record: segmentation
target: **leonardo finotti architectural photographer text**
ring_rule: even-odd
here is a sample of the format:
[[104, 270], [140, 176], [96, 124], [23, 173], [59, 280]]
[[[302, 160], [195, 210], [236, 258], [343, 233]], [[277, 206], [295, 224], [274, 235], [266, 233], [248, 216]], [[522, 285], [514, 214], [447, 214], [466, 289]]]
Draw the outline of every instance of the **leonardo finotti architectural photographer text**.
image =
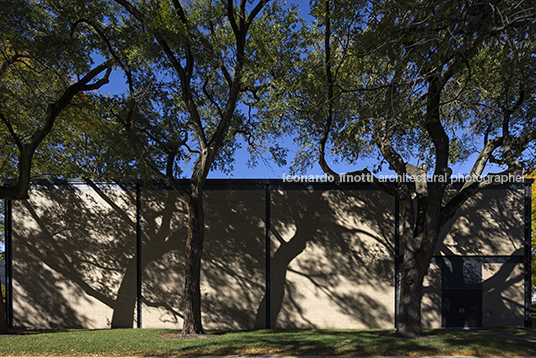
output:
[[[473, 181], [474, 182], [497, 183], [502, 183], [523, 182], [525, 178], [521, 175], [488, 175], [481, 177], [459, 174], [448, 176], [447, 174], [443, 175], [430, 176], [422, 175], [414, 177], [407, 175], [379, 175], [375, 176], [369, 173], [367, 174], [343, 174], [339, 176], [338, 183], [368, 183], [373, 182], [374, 178], [382, 182], [448, 182], [448, 183]], [[308, 183], [336, 183], [335, 177], [326, 174], [320, 175], [289, 175], [283, 174], [283, 182]]]

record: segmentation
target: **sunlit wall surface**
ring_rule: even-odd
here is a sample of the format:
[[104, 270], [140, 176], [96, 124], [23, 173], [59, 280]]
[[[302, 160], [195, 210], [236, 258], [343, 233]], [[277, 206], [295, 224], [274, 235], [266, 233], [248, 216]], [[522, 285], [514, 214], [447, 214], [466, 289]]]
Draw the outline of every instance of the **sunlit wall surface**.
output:
[[[402, 263], [398, 257], [397, 203], [395, 199], [369, 185], [290, 184], [275, 180], [248, 180], [226, 181], [207, 181], [205, 196], [205, 239], [203, 255], [201, 289], [204, 328], [209, 329], [298, 328], [392, 328], [396, 325], [398, 274]], [[32, 191], [30, 200], [13, 202], [12, 223], [13, 257], [13, 326], [30, 328], [104, 328], [115, 327], [182, 328], [182, 310], [187, 213], [182, 196], [166, 187], [124, 187], [116, 185], [70, 182], [42, 186]], [[484, 191], [473, 198], [447, 224], [425, 280], [423, 303], [423, 324], [427, 327], [464, 327], [523, 326], [525, 321], [525, 281], [524, 192], [522, 184], [519, 189], [503, 188]]]

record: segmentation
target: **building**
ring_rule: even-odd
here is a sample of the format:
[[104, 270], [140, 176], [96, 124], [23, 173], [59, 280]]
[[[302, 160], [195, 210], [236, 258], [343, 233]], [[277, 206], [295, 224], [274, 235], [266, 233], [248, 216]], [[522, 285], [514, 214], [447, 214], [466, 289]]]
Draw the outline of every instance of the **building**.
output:
[[[205, 208], [206, 232], [202, 270], [202, 303], [204, 326], [209, 329], [297, 328], [392, 328], [396, 325], [400, 265], [400, 255], [397, 200], [365, 183], [290, 183], [279, 180], [208, 180], [206, 186]], [[98, 328], [115, 327], [180, 328], [186, 228], [186, 215], [181, 196], [165, 187], [142, 188], [87, 182], [40, 182], [27, 201], [13, 202], [11, 206], [11, 227], [13, 282], [9, 307], [12, 326], [30, 328]], [[497, 326], [529, 326], [530, 320], [530, 184], [514, 183], [483, 191], [470, 200], [446, 226], [443, 241], [437, 248], [425, 282], [423, 301], [423, 323], [425, 327], [444, 327], [487, 328]]]

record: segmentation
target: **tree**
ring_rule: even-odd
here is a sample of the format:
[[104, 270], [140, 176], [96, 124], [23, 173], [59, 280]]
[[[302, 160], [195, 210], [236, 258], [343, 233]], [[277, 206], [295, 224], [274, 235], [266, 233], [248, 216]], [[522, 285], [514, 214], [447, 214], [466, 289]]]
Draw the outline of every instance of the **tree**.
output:
[[[373, 123], [373, 138], [383, 157], [401, 178], [409, 176], [416, 180], [415, 190], [405, 183], [397, 184], [396, 195], [401, 203], [402, 223], [401, 244], [404, 248], [401, 276], [399, 323], [397, 329], [400, 334], [410, 336], [421, 335], [420, 306], [423, 280], [439, 240], [440, 230], [466, 200], [484, 188], [501, 184], [503, 175], [521, 174], [523, 154], [535, 138], [534, 123], [532, 61], [533, 47], [525, 37], [534, 18], [535, 8], [518, 9], [512, 3], [504, 2], [495, 8], [469, 4], [462, 7], [443, 3], [435, 8], [424, 6], [415, 18], [406, 20], [398, 10], [388, 12], [394, 16], [387, 24], [387, 28], [402, 35], [395, 51], [408, 60], [402, 62], [411, 69], [400, 77], [394, 70], [386, 105], [388, 112], [376, 114]], [[462, 188], [448, 199], [446, 193], [449, 178], [452, 174], [449, 164], [463, 158], [467, 149], [478, 155]], [[419, 167], [407, 163], [397, 140], [425, 154]], [[505, 169], [496, 175], [484, 173], [491, 162]], [[466, 147], [470, 139], [483, 143], [479, 150]], [[403, 135], [411, 131], [416, 134], [408, 143]], [[464, 128], [467, 134], [460, 134], [456, 128]], [[531, 21], [521, 20], [530, 14]]]
[[32, 172], [32, 159], [39, 146], [51, 131], [56, 120], [61, 116], [76, 95], [83, 92], [95, 90], [107, 83], [111, 68], [111, 62], [105, 62], [93, 68], [89, 67], [89, 53], [85, 58], [78, 53], [72, 54], [69, 49], [80, 44], [81, 39], [73, 38], [54, 21], [54, 14], [48, 12], [44, 6], [23, 1], [2, 2], [1, 10], [4, 21], [1, 29], [0, 50], [0, 78], [1, 82], [0, 121], [2, 125], [0, 134], [4, 139], [2, 171], [3, 178], [16, 179], [14, 183], [0, 186], [0, 197], [6, 199], [26, 199]]
[[[140, 1], [115, 0], [116, 12], [108, 11], [111, 17], [109, 22], [98, 24], [81, 17], [79, 22], [99, 33], [108, 47], [109, 52], [123, 68], [128, 84], [128, 94], [112, 107], [110, 114], [123, 123], [125, 135], [130, 141], [138, 159], [137, 167], [142, 178], [161, 179], [182, 194], [188, 213], [188, 231], [186, 243], [186, 265], [184, 299], [184, 334], [203, 333], [201, 317], [200, 271], [204, 237], [203, 188], [209, 171], [214, 167], [225, 167], [232, 163], [232, 154], [237, 145], [236, 138], [240, 133], [247, 139], [256, 118], [237, 110], [238, 104], [246, 98], [246, 92], [254, 96], [258, 88], [263, 86], [271, 79], [263, 70], [276, 63], [289, 47], [288, 32], [294, 25], [294, 11], [285, 14], [278, 2], [268, 6], [269, 1], [211, 1], [201, 0], [182, 3], [174, 0], [161, 3]], [[187, 185], [182, 185], [178, 179], [185, 174], [180, 166], [185, 163], [192, 166]], [[114, 3], [102, 2], [111, 8]], [[124, 24], [123, 28], [113, 24]]]
[[[403, 259], [400, 280], [400, 302], [397, 331], [400, 335], [413, 337], [421, 334], [421, 308], [422, 284], [440, 237], [440, 230], [466, 200], [486, 187], [499, 185], [505, 175], [521, 175], [525, 153], [536, 139], [534, 116], [534, 47], [530, 40], [536, 11], [532, 4], [524, 2], [475, 3], [383, 1], [336, 1], [312, 1], [312, 12], [317, 17], [315, 38], [295, 82], [283, 82], [287, 113], [303, 151], [314, 156], [324, 171], [338, 182], [346, 178], [331, 167], [325, 157], [329, 155], [352, 164], [365, 156], [378, 155], [377, 168], [358, 170], [345, 175], [362, 177], [398, 199], [400, 206], [401, 243]], [[448, 186], [452, 175], [451, 163], [473, 160], [470, 173], [461, 189], [455, 191]], [[394, 187], [380, 180], [373, 172], [386, 163], [399, 179]], [[311, 165], [310, 155], [299, 155], [297, 169]], [[488, 173], [491, 163], [503, 171], [496, 174]], [[268, 104], [264, 108], [268, 117], [275, 107]], [[359, 10], [348, 11], [351, 6]]]
[[[0, 199], [18, 200], [27, 198], [31, 178], [35, 176], [36, 152], [39, 156], [40, 146], [49, 136], [56, 122], [63, 120], [82, 93], [95, 90], [107, 83], [112, 67], [112, 62], [106, 61], [91, 68], [90, 48], [84, 42], [88, 39], [81, 34], [71, 33], [69, 24], [62, 23], [46, 4], [22, 1], [0, 1], [0, 15], [3, 20], [0, 26], [0, 136], [2, 140], [0, 170], [2, 179], [9, 180], [0, 186]], [[7, 332], [5, 313], [0, 304], [0, 332]], [[48, 149], [52, 150], [55, 144], [49, 143]], [[41, 169], [46, 167], [46, 163], [40, 162]]]
[[[532, 192], [531, 218], [532, 219], [531, 224], [531, 267], [532, 297], [536, 291], [536, 183], [533, 183], [531, 188]], [[536, 179], [536, 171], [532, 170], [527, 176], [528, 178], [532, 179]]]

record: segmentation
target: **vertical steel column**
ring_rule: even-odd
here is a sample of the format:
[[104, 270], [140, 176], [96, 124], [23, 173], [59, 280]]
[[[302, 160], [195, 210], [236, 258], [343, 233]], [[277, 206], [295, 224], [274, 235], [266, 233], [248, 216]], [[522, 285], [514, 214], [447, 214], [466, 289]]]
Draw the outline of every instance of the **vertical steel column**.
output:
[[136, 251], [137, 273], [137, 328], [142, 328], [142, 276], [143, 272], [142, 267], [142, 227], [141, 192], [141, 184], [137, 182], [136, 187]]
[[532, 196], [531, 185], [533, 181], [531, 180], [525, 182], [524, 203], [524, 240], [524, 293], [525, 299], [524, 306], [525, 310], [524, 315], [524, 327], [531, 327], [532, 323], [531, 304], [531, 260], [532, 256], [531, 251], [532, 250], [531, 243], [531, 203]]
[[395, 328], [397, 328], [399, 308], [400, 294], [400, 218], [399, 220], [400, 212], [400, 204], [398, 198], [395, 198], [394, 224], [395, 225], [394, 238], [394, 266], [395, 283], [394, 281], [395, 289], [395, 308], [394, 306], [395, 314], [395, 323], [394, 321]]
[[12, 260], [13, 256], [12, 239], [12, 200], [5, 200], [5, 256], [6, 278], [6, 315], [8, 327], [11, 328], [13, 327], [13, 271]]
[[271, 239], [271, 197], [270, 193], [271, 189], [270, 184], [266, 184], [265, 189], [265, 290], [266, 300], [265, 302], [266, 306], [265, 311], [265, 327], [268, 329], [272, 328], [271, 325], [271, 247], [270, 243]]

